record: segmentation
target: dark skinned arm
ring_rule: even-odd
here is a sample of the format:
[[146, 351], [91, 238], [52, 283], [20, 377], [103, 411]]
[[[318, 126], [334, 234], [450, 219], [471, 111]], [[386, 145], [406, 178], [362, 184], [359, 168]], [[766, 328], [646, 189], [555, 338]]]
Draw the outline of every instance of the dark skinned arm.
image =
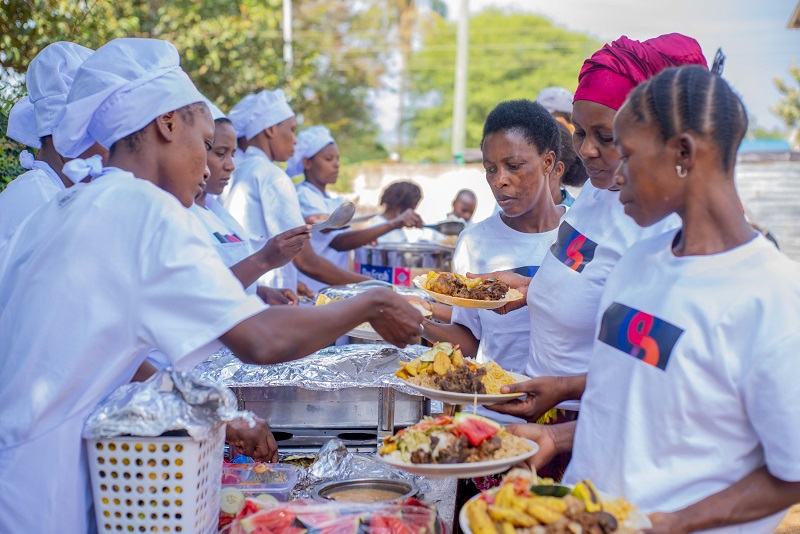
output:
[[130, 382], [142, 382], [148, 379], [157, 372], [157, 368], [149, 362], [146, 359], [139, 367]]
[[567, 423], [552, 425], [526, 424], [511, 424], [506, 427], [507, 431], [518, 436], [534, 441], [539, 445], [540, 449], [528, 463], [539, 469], [550, 463], [556, 455], [572, 451], [577, 420]]
[[654, 527], [643, 531], [647, 534], [682, 534], [753, 521], [776, 513], [800, 502], [800, 482], [786, 482], [770, 474], [765, 466], [754, 471], [729, 487], [681, 510], [670, 513], [656, 513], [649, 515]]
[[463, 355], [472, 358], [476, 357], [479, 344], [479, 340], [475, 338], [470, 329], [463, 325], [455, 323], [449, 324], [438, 323], [427, 319], [422, 322], [423, 328], [423, 332], [422, 337], [431, 342], [442, 341], [448, 342], [459, 345]]
[[368, 244], [376, 240], [380, 237], [396, 229], [407, 227], [422, 227], [424, 223], [420, 216], [412, 210], [408, 209], [393, 219], [382, 224], [367, 229], [348, 232], [341, 234], [333, 239], [330, 246], [336, 250], [341, 251], [348, 251]]
[[353, 283], [370, 280], [368, 277], [342, 269], [332, 263], [326, 259], [316, 254], [312, 247], [310, 246], [304, 248], [294, 259], [294, 265], [304, 274], [315, 280], [331, 286]]
[[349, 251], [366, 245], [375, 241], [380, 237], [394, 230], [403, 227], [396, 225], [392, 221], [364, 229], [345, 232], [338, 235], [332, 240], [329, 246], [338, 251]]
[[231, 267], [231, 271], [242, 284], [246, 288], [257, 281], [260, 276], [269, 271], [287, 264], [300, 253], [302, 249], [312, 247], [305, 247], [306, 242], [310, 240], [309, 226], [300, 226], [277, 235], [272, 238], [258, 251]]
[[526, 393], [526, 399], [516, 400], [503, 404], [487, 406], [491, 410], [521, 418], [531, 422], [535, 422], [550, 409], [565, 401], [572, 400], [580, 400], [585, 389], [586, 383], [586, 375], [554, 377], [550, 376], [538, 377], [522, 382], [501, 387], [501, 393]]
[[357, 296], [323, 306], [309, 307], [286, 306], [269, 308], [243, 321], [221, 336], [220, 340], [243, 362], [253, 364], [274, 364], [301, 358], [329, 345], [346, 332], [364, 322], [369, 321], [383, 339], [401, 348], [415, 340], [420, 333], [421, 316], [418, 310], [409, 304], [402, 296], [387, 288], [380, 288], [365, 292]]

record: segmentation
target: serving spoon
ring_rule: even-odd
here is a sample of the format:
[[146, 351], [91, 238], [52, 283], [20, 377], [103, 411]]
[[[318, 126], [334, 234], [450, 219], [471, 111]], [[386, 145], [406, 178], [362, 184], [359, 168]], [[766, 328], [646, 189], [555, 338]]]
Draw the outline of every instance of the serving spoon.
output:
[[339, 229], [348, 225], [355, 214], [355, 205], [351, 202], [344, 202], [336, 208], [326, 220], [311, 225], [311, 232], [317, 232], [329, 229], [332, 230]]
[[466, 226], [464, 222], [460, 221], [454, 221], [444, 221], [439, 223], [433, 224], [428, 224], [423, 227], [429, 228], [437, 231], [445, 235], [451, 236], [458, 235], [463, 231]]

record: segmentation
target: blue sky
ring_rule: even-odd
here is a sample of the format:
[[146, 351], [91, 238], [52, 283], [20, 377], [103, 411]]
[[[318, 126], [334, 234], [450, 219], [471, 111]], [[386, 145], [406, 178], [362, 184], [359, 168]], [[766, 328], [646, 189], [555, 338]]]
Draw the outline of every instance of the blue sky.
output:
[[[794, 63], [800, 63], [800, 29], [790, 30], [785, 28], [799, 0], [511, 0], [470, 0], [470, 11], [475, 12], [490, 6], [522, 10], [544, 15], [563, 27], [587, 33], [606, 41], [613, 40], [623, 34], [638, 40], [676, 31], [698, 39], [710, 63], [717, 48], [721, 46], [727, 56], [724, 75], [742, 96], [751, 115], [755, 117], [759, 125], [771, 128], [782, 124], [768, 109], [780, 99], [772, 80], [777, 76], [788, 78], [788, 67]], [[452, 19], [457, 15], [459, 0], [446, 0]]]

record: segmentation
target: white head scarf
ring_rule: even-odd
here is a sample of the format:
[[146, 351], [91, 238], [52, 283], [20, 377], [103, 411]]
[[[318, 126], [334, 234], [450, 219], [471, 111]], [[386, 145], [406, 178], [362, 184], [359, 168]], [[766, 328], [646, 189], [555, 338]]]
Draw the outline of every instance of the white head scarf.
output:
[[26, 77], [26, 84], [28, 95], [20, 99], [11, 110], [9, 117], [7, 135], [13, 139], [27, 146], [41, 148], [40, 138], [51, 135], [58, 116], [66, 102], [67, 96], [78, 68], [94, 52], [88, 48], [69, 42], [56, 42], [45, 47], [30, 63]]
[[224, 112], [209, 99], [203, 95], [203, 100], [207, 105], [211, 114], [213, 120], [215, 121], [221, 118], [227, 118]]
[[245, 129], [252, 117], [252, 108], [257, 98], [257, 94], [248, 94], [239, 101], [231, 110], [228, 116], [233, 125], [237, 135], [237, 139], [245, 136]]
[[103, 46], [82, 64], [76, 75], [60, 119], [53, 133], [56, 150], [63, 156], [75, 158], [88, 149], [95, 141], [108, 149], [119, 140], [142, 129], [160, 115], [205, 100], [180, 66], [180, 59], [176, 48], [167, 41], [138, 38], [121, 38], [112, 41]]
[[272, 91], [266, 90], [259, 93], [245, 103], [246, 98], [241, 102], [246, 104], [248, 113], [239, 125], [242, 129], [237, 128], [237, 133], [243, 133], [246, 138], [250, 140], [264, 130], [296, 115], [289, 105], [282, 89], [277, 89]]
[[536, 102], [540, 103], [549, 113], [558, 112], [571, 114], [573, 109], [573, 93], [564, 87], [553, 86], [541, 90], [536, 98]]
[[294, 154], [288, 161], [286, 167], [286, 174], [291, 177], [301, 174], [304, 170], [304, 159], [313, 157], [329, 144], [336, 143], [328, 128], [324, 126], [313, 126], [300, 132], [297, 137]]

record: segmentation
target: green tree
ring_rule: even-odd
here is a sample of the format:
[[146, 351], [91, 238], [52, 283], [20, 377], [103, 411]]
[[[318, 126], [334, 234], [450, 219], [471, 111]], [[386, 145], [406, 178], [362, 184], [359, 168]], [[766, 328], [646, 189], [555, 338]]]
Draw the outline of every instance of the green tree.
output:
[[787, 82], [780, 78], [775, 78], [774, 82], [778, 90], [782, 96], [780, 100], [771, 110], [783, 121], [787, 128], [794, 131], [792, 142], [795, 149], [800, 149], [800, 114], [800, 67], [796, 64], [789, 68], [791, 80]]
[[[493, 107], [503, 100], [522, 98], [534, 99], [541, 89], [550, 86], [562, 86], [574, 91], [577, 83], [577, 76], [584, 60], [602, 44], [593, 38], [558, 27], [545, 18], [534, 15], [487, 9], [470, 18], [469, 78], [467, 96], [467, 147], [479, 147], [484, 120]], [[432, 15], [425, 20], [424, 43], [412, 56], [410, 64], [413, 108], [403, 119], [408, 143], [403, 157], [410, 160], [423, 161], [449, 161], [452, 115], [456, 36], [456, 24]]]
[[386, 152], [377, 141], [378, 129], [370, 109], [365, 103], [371, 89], [378, 86], [385, 71], [386, 44], [393, 18], [385, 17], [381, 8], [385, 1], [343, 3], [336, 0], [294, 0], [295, 59], [291, 72], [287, 72], [283, 64], [282, 0], [132, 0], [126, 3], [107, 0], [0, 0], [0, 100], [5, 102], [4, 110], [24, 92], [24, 74], [30, 61], [45, 46], [58, 40], [68, 40], [94, 49], [116, 37], [149, 37], [169, 40], [179, 49], [183, 67], [205, 94], [226, 111], [246, 94], [268, 88], [283, 87], [307, 125], [324, 123], [329, 126], [342, 147], [344, 158], [355, 161], [385, 156]]

